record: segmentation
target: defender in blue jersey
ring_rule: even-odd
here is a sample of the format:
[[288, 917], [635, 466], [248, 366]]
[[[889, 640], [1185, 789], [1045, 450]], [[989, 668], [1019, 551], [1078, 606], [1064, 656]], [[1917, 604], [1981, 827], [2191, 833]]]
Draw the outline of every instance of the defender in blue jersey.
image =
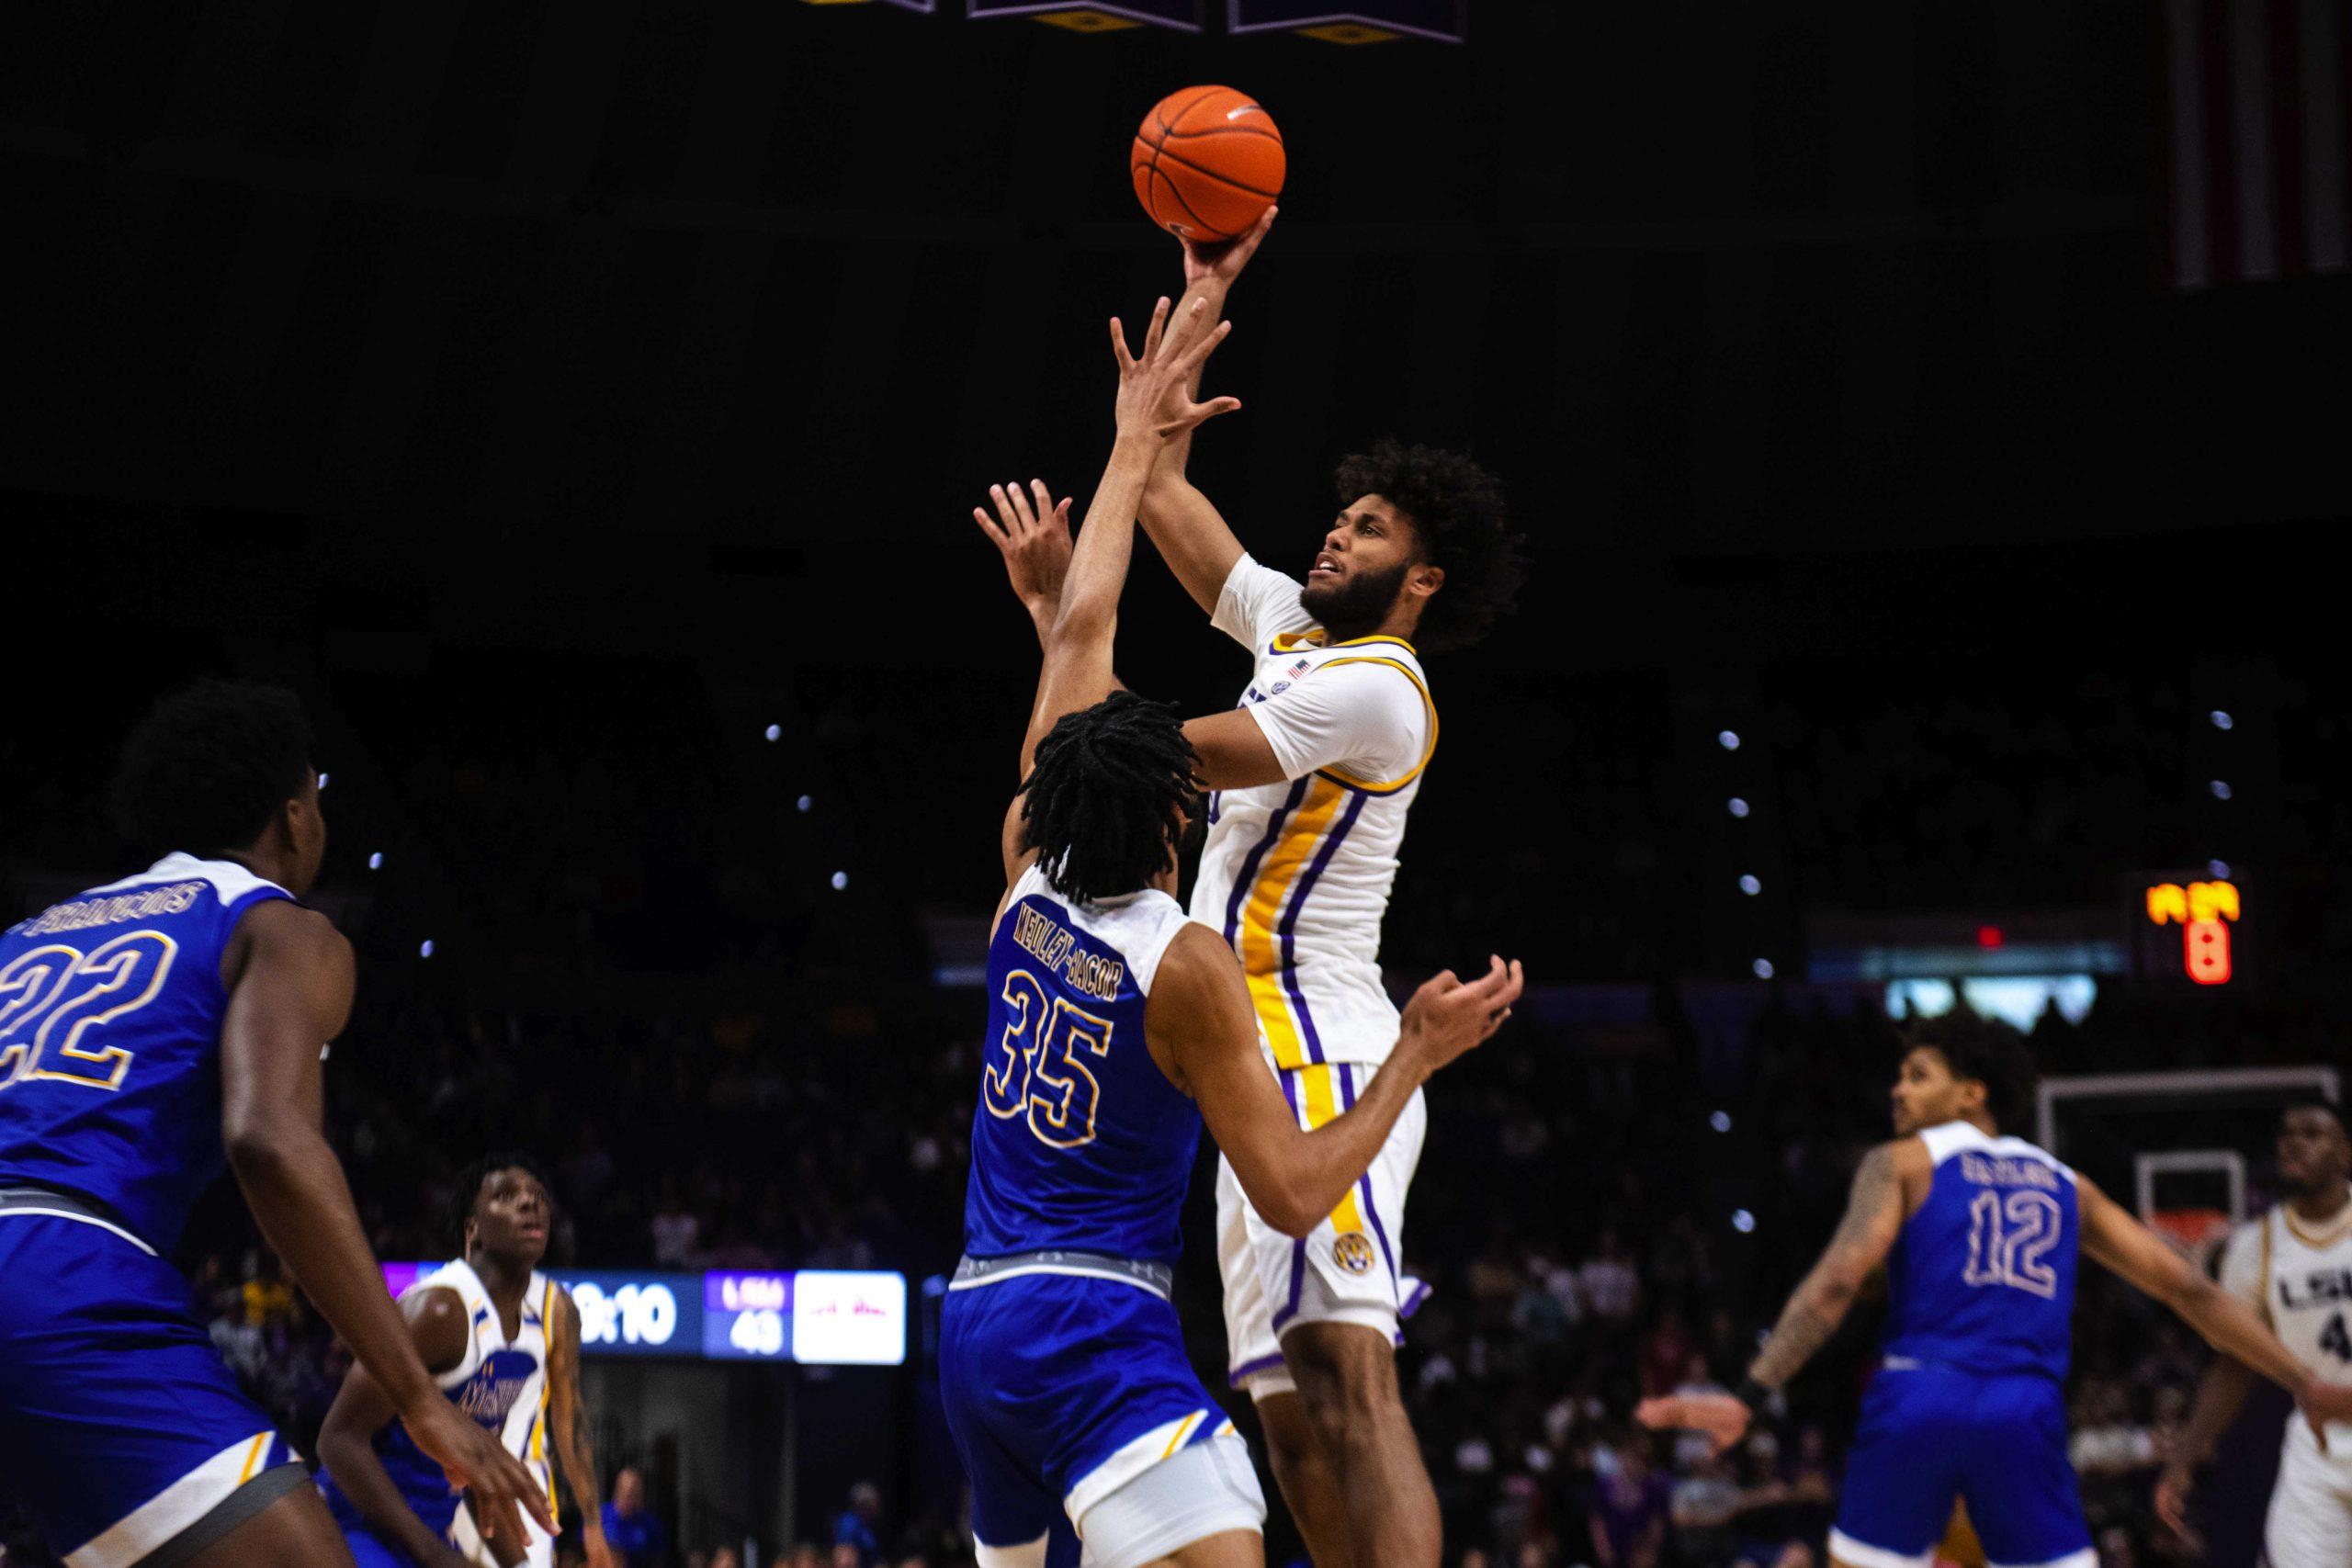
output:
[[[1163, 299], [1137, 361], [1113, 323], [1121, 372], [1117, 442], [1069, 568], [1022, 753], [1023, 785], [1005, 818], [1001, 846], [1008, 886], [991, 932], [989, 1033], [975, 1118], [965, 1253], [943, 1311], [940, 1392], [973, 1489], [973, 1526], [981, 1568], [1037, 1568], [1085, 1559], [1091, 1568], [1135, 1568], [1169, 1558], [1189, 1568], [1243, 1568], [1262, 1562], [1263, 1499], [1244, 1446], [1189, 1364], [1169, 1295], [1184, 1192], [1204, 1122], [1262, 1214], [1288, 1234], [1304, 1237], [1347, 1197], [1429, 1074], [1492, 1033], [1519, 991], [1518, 967], [1500, 964], [1471, 986], [1440, 976], [1406, 1010], [1395, 1055], [1348, 1112], [1308, 1133], [1268, 1070], [1243, 972], [1217, 930], [1188, 920], [1172, 896], [1178, 846], [1196, 795], [1196, 759], [1172, 710], [1113, 689], [1112, 638], [1142, 485], [1165, 438], [1230, 405], [1193, 403], [1182, 389], [1221, 335], [1164, 334]], [[1017, 486], [994, 491], [999, 518], [976, 513], [1012, 557], [1059, 532], [1061, 514], [1039, 485], [1034, 509]]]
[[[486, 1156], [458, 1179], [455, 1229], [461, 1242], [460, 1258], [419, 1278], [399, 1300], [420, 1359], [450, 1402], [535, 1471], [551, 1511], [555, 1502], [549, 1454], [560, 1462], [582, 1511], [588, 1568], [615, 1568], [599, 1514], [598, 1477], [579, 1381], [579, 1318], [568, 1292], [540, 1272], [554, 1208], [546, 1178], [526, 1156]], [[454, 1568], [486, 1560], [473, 1553], [480, 1538], [459, 1492], [401, 1425], [396, 1411], [366, 1367], [353, 1366], [320, 1431], [321, 1485], [358, 1568]], [[553, 1536], [533, 1530], [528, 1549], [498, 1553], [497, 1562], [532, 1568], [552, 1568]]]
[[1754, 1414], [1830, 1337], [1871, 1274], [1885, 1267], [1890, 1303], [1882, 1365], [1867, 1393], [1829, 1545], [1832, 1562], [1847, 1568], [1926, 1568], [1962, 1500], [1991, 1568], [2092, 1568], [2095, 1557], [2068, 1453], [2064, 1396], [2078, 1251], [2086, 1253], [2167, 1305], [2216, 1347], [2288, 1386], [2314, 1424], [2352, 1411], [2352, 1389], [2316, 1383], [2251, 1310], [2205, 1278], [2096, 1187], [2044, 1151], [2000, 1130], [2021, 1123], [2034, 1101], [2035, 1076], [2024, 1040], [2007, 1027], [1958, 1013], [1916, 1025], [1892, 1097], [1896, 1140], [1872, 1149], [1857, 1174], [1847, 1215], [1826, 1254], [1793, 1295], [1738, 1393], [1653, 1399], [1636, 1412], [1646, 1426], [1702, 1428], [1724, 1448], [1743, 1435]]
[[193, 1312], [187, 1283], [166, 1259], [195, 1200], [226, 1167], [233, 1169], [263, 1231], [333, 1325], [394, 1394], [419, 1443], [487, 1501], [499, 1529], [520, 1537], [517, 1499], [543, 1514], [527, 1472], [442, 1398], [407, 1341], [321, 1128], [322, 1047], [347, 1021], [353, 985], [351, 948], [326, 920], [296, 902], [318, 874], [325, 842], [307, 724], [293, 696], [274, 688], [205, 682], [163, 703], [129, 739], [112, 797], [126, 836], [170, 852], [145, 871], [35, 912], [0, 933], [0, 1479], [72, 1568], [310, 1568], [350, 1562], [332, 1519], [268, 1418], [243, 1394]]

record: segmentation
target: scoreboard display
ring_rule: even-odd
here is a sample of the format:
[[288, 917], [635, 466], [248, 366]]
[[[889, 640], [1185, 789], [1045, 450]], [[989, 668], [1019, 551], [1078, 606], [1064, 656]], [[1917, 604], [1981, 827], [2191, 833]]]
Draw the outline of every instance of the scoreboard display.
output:
[[[904, 1276], [891, 1272], [811, 1270], [791, 1272], [551, 1270], [548, 1276], [567, 1287], [580, 1316], [583, 1355], [593, 1358], [686, 1359], [796, 1362], [803, 1364], [897, 1366], [905, 1360], [908, 1296]], [[383, 1265], [387, 1288], [396, 1296], [437, 1265], [406, 1262]]]
[[2202, 987], [2224, 987], [2243, 979], [2250, 965], [2244, 921], [2247, 914], [2245, 894], [2239, 881], [2209, 873], [2205, 875], [2151, 875], [2143, 879], [2132, 917], [2138, 934], [2139, 970], [2145, 978], [2178, 977]]

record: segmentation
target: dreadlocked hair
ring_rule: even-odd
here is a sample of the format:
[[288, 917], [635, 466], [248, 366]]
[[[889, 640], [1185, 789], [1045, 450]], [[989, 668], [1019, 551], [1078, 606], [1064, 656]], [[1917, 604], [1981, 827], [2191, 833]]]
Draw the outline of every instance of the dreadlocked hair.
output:
[[1023, 848], [1037, 852], [1039, 868], [1054, 891], [1081, 905], [1141, 890], [1174, 862], [1195, 797], [1197, 760], [1173, 707], [1120, 690], [1094, 706], [1065, 716], [1037, 743], [1032, 773], [1022, 787]]
[[1509, 510], [1500, 479], [1469, 457], [1441, 449], [1383, 438], [1367, 452], [1343, 457], [1333, 479], [1342, 506], [1372, 493], [1383, 497], [1411, 522], [1423, 560], [1445, 571], [1444, 582], [1424, 607], [1414, 639], [1424, 649], [1443, 652], [1473, 645], [1513, 609], [1526, 567], [1523, 536], [1510, 528]]

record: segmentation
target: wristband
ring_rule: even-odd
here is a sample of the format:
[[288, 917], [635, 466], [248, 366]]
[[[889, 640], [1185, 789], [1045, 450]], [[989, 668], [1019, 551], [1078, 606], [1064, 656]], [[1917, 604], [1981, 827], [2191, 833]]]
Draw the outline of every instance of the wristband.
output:
[[1752, 1418], [1767, 1404], [1776, 1391], [1750, 1376], [1734, 1393], [1733, 1397], [1747, 1408]]

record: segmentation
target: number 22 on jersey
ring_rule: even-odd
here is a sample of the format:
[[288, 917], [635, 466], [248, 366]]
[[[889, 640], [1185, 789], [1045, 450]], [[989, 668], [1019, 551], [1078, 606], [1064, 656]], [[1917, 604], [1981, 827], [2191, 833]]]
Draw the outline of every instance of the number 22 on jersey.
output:
[[1067, 1150], [1093, 1141], [1101, 1086], [1080, 1055], [1081, 1050], [1097, 1058], [1108, 1056], [1114, 1025], [1061, 998], [1049, 998], [1044, 984], [1027, 969], [1008, 973], [1001, 996], [1009, 1010], [1009, 1019], [984, 1073], [983, 1100], [989, 1113], [1002, 1121], [1024, 1116], [1032, 1134], [1047, 1145]]
[[130, 1051], [85, 1040], [111, 1021], [145, 1006], [158, 995], [177, 954], [177, 943], [161, 932], [141, 931], [122, 935], [86, 953], [64, 944], [45, 945], [22, 954], [0, 972], [0, 1089], [18, 1081], [51, 1078], [111, 1091], [119, 1089], [133, 1057]]

